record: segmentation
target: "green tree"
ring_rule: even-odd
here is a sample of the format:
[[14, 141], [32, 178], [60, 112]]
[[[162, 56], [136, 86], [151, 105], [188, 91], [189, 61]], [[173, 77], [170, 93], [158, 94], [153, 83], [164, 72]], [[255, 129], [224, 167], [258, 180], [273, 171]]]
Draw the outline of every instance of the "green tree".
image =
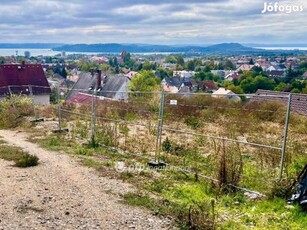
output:
[[160, 66], [158, 69], [157, 67], [156, 73], [155, 73], [157, 77], [161, 78], [159, 79], [162, 80], [166, 77], [169, 77], [168, 72], [162, 68]]
[[185, 64], [184, 59], [182, 55], [177, 55], [176, 58], [176, 64], [182, 66], [184, 66], [184, 62]]
[[291, 91], [291, 93], [300, 93], [301, 91], [299, 89], [295, 88], [294, 87]]
[[147, 61], [144, 62], [142, 66], [142, 69], [145, 70], [155, 70], [156, 68], [156, 63], [152, 63], [147, 60]]
[[232, 91], [237, 94], [244, 94], [244, 91], [243, 90], [240, 86], [230, 85], [226, 88]]
[[171, 55], [169, 56], [168, 56], [165, 58], [164, 63], [169, 63], [176, 64], [177, 62], [177, 60], [175, 56]]
[[225, 69], [232, 70], [236, 69], [235, 68], [234, 64], [228, 59], [227, 61], [226, 59], [225, 65]]
[[159, 78], [156, 77], [152, 71], [150, 71], [142, 70], [139, 74], [130, 81], [130, 85], [129, 86], [130, 90], [135, 91], [139, 91], [143, 92], [150, 91], [154, 91], [160, 88], [160, 82]]
[[247, 93], [252, 93], [256, 92], [256, 86], [252, 77], [248, 77], [244, 79], [243, 79], [240, 84], [240, 86], [246, 94]]
[[291, 64], [290, 66], [286, 73], [285, 82], [288, 83], [289, 83], [297, 77], [298, 77], [299, 73], [298, 72], [293, 70]]
[[0, 59], [0, 64], [5, 64], [6, 60], [5, 57], [1, 56]]
[[278, 91], [282, 92], [286, 90], [285, 89], [289, 87], [291, 85], [284, 83], [286, 82], [280, 82], [274, 89], [274, 91]]
[[256, 90], [258, 89], [273, 90], [276, 86], [276, 85], [275, 81], [266, 77], [262, 76], [257, 76], [254, 80], [254, 82]]
[[306, 83], [301, 81], [295, 80], [291, 83], [292, 88], [295, 88], [299, 90], [299, 91], [303, 91], [301, 90], [306, 87]]

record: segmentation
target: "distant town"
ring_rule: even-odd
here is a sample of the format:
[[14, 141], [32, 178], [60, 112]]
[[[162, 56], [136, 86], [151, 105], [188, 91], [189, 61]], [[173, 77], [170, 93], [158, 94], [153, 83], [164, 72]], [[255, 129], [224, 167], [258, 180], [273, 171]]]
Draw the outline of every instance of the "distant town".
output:
[[[76, 102], [84, 100], [83, 90], [85, 91], [94, 84], [91, 80], [91, 70], [101, 70], [102, 76], [100, 84], [104, 86], [102, 91], [116, 91], [112, 94], [103, 95], [112, 99], [124, 99], [119, 97], [117, 91], [145, 91], [164, 90], [171, 93], [194, 93], [249, 94], [257, 93], [260, 89], [281, 92], [307, 94], [307, 56], [304, 52], [278, 51], [272, 51], [266, 52], [262, 50], [263, 55], [259, 54], [259, 49], [249, 48], [233, 43], [211, 46], [209, 53], [190, 52], [176, 53], [134, 53], [123, 50], [119, 53], [114, 52], [98, 54], [84, 53], [67, 54], [61, 47], [56, 55], [39, 55], [35, 56], [31, 54], [31, 48], [23, 53], [16, 51], [15, 55], [5, 56], [0, 56], [0, 63], [5, 65], [12, 64], [41, 65], [52, 91], [59, 87], [66, 92], [73, 88], [74, 92], [68, 94], [66, 99]], [[237, 55], [229, 55], [232, 51]], [[252, 53], [258, 54], [247, 54], [248, 50]], [[113, 44], [111, 49], [118, 46]], [[26, 83], [34, 85], [30, 82]]]

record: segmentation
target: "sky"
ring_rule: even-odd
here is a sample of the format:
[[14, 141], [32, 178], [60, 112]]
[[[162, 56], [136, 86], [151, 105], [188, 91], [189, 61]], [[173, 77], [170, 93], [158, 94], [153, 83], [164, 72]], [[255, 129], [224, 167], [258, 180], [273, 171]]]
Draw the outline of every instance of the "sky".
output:
[[264, 0], [125, 0], [0, 0], [1, 5], [0, 10], [0, 43], [70, 43], [74, 44], [85, 43], [134, 43], [167, 44], [215, 44], [225, 42], [254, 43], [263, 44], [307, 44], [307, 0], [273, 1], [279, 5], [295, 7], [295, 5], [303, 7], [303, 11], [287, 13], [285, 11], [260, 13], [264, 8]]

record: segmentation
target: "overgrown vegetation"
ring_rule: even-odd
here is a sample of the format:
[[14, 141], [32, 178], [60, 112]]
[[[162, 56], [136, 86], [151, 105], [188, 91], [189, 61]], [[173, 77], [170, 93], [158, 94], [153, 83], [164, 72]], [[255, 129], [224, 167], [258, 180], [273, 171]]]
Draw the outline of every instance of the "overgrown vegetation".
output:
[[4, 144], [0, 144], [0, 158], [9, 161], [13, 161], [15, 162], [15, 166], [23, 168], [30, 167], [38, 165], [38, 157], [25, 152], [20, 148], [15, 146], [12, 146]]
[[[274, 101], [267, 102], [247, 101], [240, 103], [219, 98], [212, 98], [199, 95], [187, 97], [176, 95], [167, 95], [165, 102], [164, 121], [162, 140], [162, 150], [160, 158], [170, 165], [164, 170], [149, 170], [146, 163], [154, 158], [159, 107], [159, 98], [156, 94], [148, 98], [131, 92], [129, 102], [119, 101], [102, 101], [97, 104], [96, 136], [92, 140], [90, 117], [77, 114], [89, 114], [90, 105], [77, 106], [65, 103], [62, 108], [76, 112], [76, 114], [63, 113], [62, 123], [72, 131], [67, 134], [50, 134], [46, 128], [42, 129], [37, 133], [33, 133], [32, 140], [51, 150], [62, 151], [79, 156], [85, 166], [96, 168], [102, 175], [123, 180], [134, 185], [140, 192], [127, 194], [122, 197], [126, 203], [148, 208], [158, 215], [172, 216], [182, 229], [303, 229], [306, 224], [305, 215], [298, 206], [290, 207], [286, 206], [284, 189], [296, 176], [306, 163], [307, 155], [307, 118], [292, 112], [290, 122], [288, 144], [283, 181], [278, 184], [278, 177], [281, 151], [258, 147], [244, 143], [258, 143], [281, 147], [285, 118], [285, 107], [282, 103]], [[251, 200], [233, 186], [241, 186], [264, 193], [267, 197]], [[239, 140], [243, 143], [235, 143], [222, 139], [212, 140], [212, 136]], [[128, 168], [121, 171], [115, 167], [118, 162], [123, 162]], [[168, 100], [177, 100], [177, 106], [170, 105]], [[141, 166], [140, 171], [137, 166]]]

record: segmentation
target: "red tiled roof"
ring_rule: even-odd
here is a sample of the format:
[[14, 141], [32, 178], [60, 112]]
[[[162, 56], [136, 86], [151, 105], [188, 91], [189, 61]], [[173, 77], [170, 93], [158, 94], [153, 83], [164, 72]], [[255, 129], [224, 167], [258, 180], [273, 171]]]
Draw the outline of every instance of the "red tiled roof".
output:
[[[267, 95], [271, 96], [267, 98], [265, 97], [255, 97], [251, 100], [254, 101], [261, 101], [276, 100], [281, 101], [285, 104], [289, 103], [288, 102], [288, 98], [284, 96], [288, 96], [290, 94], [287, 92], [279, 92], [267, 90], [264, 90], [258, 89], [256, 93], [257, 95], [261, 95], [263, 96]], [[307, 94], [300, 94], [292, 93], [291, 108], [291, 110], [301, 114], [307, 115]]]
[[71, 103], [86, 104], [91, 104], [92, 102], [92, 95], [83, 93], [78, 92], [80, 93], [78, 93], [74, 95], [65, 102]]
[[11, 86], [10, 89], [12, 93], [19, 94], [29, 94], [29, 85], [33, 85], [32, 90], [34, 95], [41, 94], [50, 94], [51, 92], [49, 84], [43, 70], [42, 66], [39, 64], [4, 64], [0, 66], [0, 95], [4, 95], [9, 94], [9, 90], [8, 86]]

